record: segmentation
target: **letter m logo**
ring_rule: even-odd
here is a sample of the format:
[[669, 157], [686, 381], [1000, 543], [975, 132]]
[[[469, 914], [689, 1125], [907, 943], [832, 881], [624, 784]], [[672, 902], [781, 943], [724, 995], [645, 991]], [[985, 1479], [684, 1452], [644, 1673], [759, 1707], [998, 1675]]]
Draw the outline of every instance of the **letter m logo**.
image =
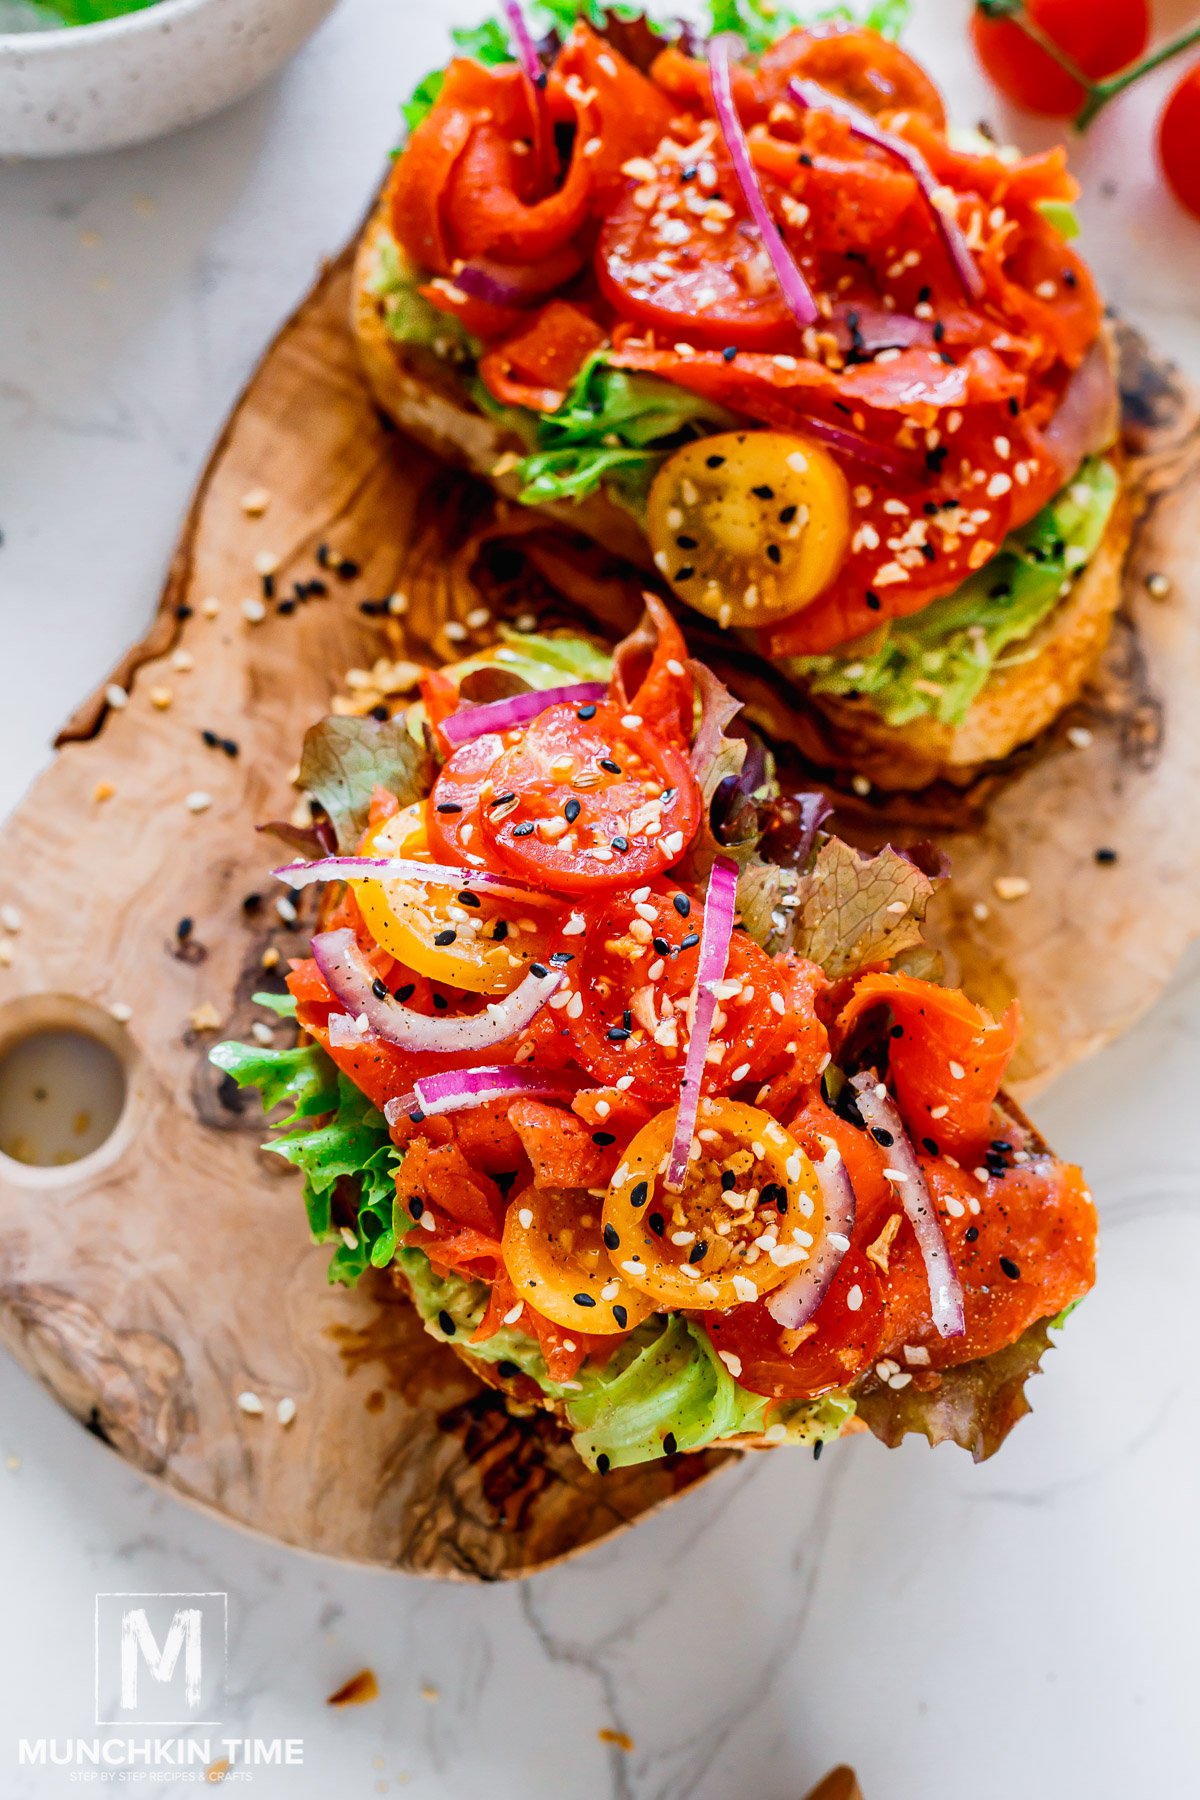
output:
[[96, 1723], [101, 1724], [219, 1724], [217, 1711], [223, 1700], [227, 1627], [227, 1597], [224, 1593], [100, 1594], [96, 1596]]

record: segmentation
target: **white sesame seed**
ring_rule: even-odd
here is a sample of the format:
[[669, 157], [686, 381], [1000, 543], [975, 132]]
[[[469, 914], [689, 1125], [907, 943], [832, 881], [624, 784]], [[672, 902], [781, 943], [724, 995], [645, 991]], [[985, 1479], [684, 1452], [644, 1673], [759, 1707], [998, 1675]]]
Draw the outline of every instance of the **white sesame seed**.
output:
[[855, 1283], [847, 1294], [846, 1299], [847, 1309], [852, 1312], [857, 1312], [863, 1305], [864, 1296], [861, 1285]]
[[276, 1405], [276, 1416], [279, 1424], [286, 1428], [294, 1421], [297, 1411], [296, 1401], [290, 1397], [282, 1397]]
[[133, 1007], [126, 1002], [115, 1002], [110, 1005], [108, 1009], [111, 1017], [120, 1024], [128, 1023], [133, 1017]]
[[21, 931], [23, 923], [23, 917], [19, 909], [13, 903], [7, 903], [0, 908], [0, 925], [8, 932], [15, 934]]
[[1094, 740], [1093, 732], [1084, 726], [1071, 726], [1068, 730], [1066, 735], [1072, 747], [1082, 750], [1090, 747]]
[[246, 1390], [237, 1396], [237, 1405], [240, 1411], [247, 1415], [254, 1416], [261, 1416], [264, 1411], [263, 1403], [260, 1397], [252, 1391]]
[[1028, 879], [1020, 876], [999, 876], [994, 879], [993, 888], [998, 898], [1004, 901], [1014, 901], [1027, 895], [1030, 891], [1031, 885]]
[[105, 690], [105, 698], [109, 707], [114, 710], [122, 710], [127, 706], [129, 697], [125, 688], [116, 683], [110, 683]]
[[186, 796], [185, 804], [188, 810], [193, 813], [199, 813], [208, 809], [212, 804], [212, 795], [206, 792], [198, 790], [190, 793]]
[[518, 1219], [519, 1223], [523, 1229], [527, 1230], [531, 1228], [533, 1221], [533, 1215], [531, 1209], [527, 1208], [521, 1208], [518, 1212]]
[[261, 623], [266, 617], [266, 607], [262, 599], [255, 597], [249, 597], [242, 600], [240, 609], [245, 620], [251, 624]]

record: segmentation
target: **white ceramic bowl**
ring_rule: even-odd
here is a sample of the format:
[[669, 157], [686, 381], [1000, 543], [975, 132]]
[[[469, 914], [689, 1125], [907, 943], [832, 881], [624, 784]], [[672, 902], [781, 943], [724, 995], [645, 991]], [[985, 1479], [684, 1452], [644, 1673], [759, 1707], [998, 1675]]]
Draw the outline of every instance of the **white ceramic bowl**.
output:
[[158, 0], [157, 4], [103, 23], [45, 31], [0, 33], [0, 156], [41, 157], [109, 149], [148, 139], [200, 119], [250, 92], [297, 51], [337, 0]]

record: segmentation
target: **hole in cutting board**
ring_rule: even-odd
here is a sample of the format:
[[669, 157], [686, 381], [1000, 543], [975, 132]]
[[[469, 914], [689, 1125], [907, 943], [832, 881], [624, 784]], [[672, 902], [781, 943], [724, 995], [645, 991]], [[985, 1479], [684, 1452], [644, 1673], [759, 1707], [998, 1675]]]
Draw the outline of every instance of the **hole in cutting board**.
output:
[[9, 1180], [25, 1186], [50, 1187], [77, 1181], [81, 1172], [107, 1166], [130, 1145], [146, 1100], [139, 1058], [131, 1034], [104, 1008], [77, 996], [45, 994], [20, 996], [0, 1008], [0, 1184]]
[[109, 1139], [124, 1110], [127, 1087], [124, 1067], [112, 1047], [87, 1031], [61, 1026], [44, 1028], [12, 1040], [0, 1050], [0, 1154], [23, 1165], [46, 1168], [71, 1166], [100, 1149]]

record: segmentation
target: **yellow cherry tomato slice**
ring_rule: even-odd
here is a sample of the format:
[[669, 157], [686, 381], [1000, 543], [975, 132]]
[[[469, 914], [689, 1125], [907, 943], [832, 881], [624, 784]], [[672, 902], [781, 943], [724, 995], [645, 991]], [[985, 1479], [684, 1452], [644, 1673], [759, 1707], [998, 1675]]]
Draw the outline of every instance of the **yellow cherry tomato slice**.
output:
[[[531, 963], [546, 955], [548, 927], [554, 928], [554, 914], [535, 916], [518, 902], [398, 880], [366, 880], [351, 883], [364, 921], [378, 945], [408, 968], [431, 979], [472, 993], [499, 994], [510, 992], [524, 977]], [[364, 838], [359, 853], [368, 856], [391, 856], [419, 862], [435, 860], [428, 847], [424, 803], [416, 803], [394, 815]]]
[[663, 1183], [675, 1127], [675, 1108], [655, 1116], [634, 1139], [615, 1173], [603, 1209], [603, 1226], [614, 1263], [628, 1282], [663, 1308], [692, 1311], [722, 1310], [753, 1301], [777, 1287], [814, 1254], [825, 1230], [821, 1193], [813, 1165], [796, 1140], [765, 1111], [739, 1102], [702, 1099], [695, 1138], [700, 1152], [690, 1160], [683, 1192], [673, 1194]]
[[765, 430], [723, 433], [693, 441], [673, 454], [655, 478], [648, 501], [647, 531], [656, 564], [681, 600], [724, 626], [754, 627], [794, 614], [825, 590], [847, 557], [850, 534], [850, 499], [847, 481], [836, 461], [822, 446], [799, 435]]
[[602, 1235], [600, 1203], [585, 1191], [529, 1187], [509, 1205], [502, 1240], [503, 1261], [518, 1296], [556, 1324], [591, 1334], [616, 1334], [631, 1329], [655, 1311], [654, 1302], [625, 1281], [614, 1267]]

